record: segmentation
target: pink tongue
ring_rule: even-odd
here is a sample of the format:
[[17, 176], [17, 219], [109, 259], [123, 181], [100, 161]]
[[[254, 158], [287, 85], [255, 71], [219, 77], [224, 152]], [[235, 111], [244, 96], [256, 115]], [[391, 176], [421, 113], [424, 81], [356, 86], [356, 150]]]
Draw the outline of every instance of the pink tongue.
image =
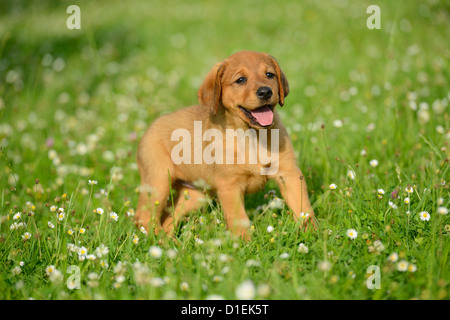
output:
[[271, 109], [267, 106], [264, 106], [254, 110], [249, 110], [254, 118], [258, 121], [258, 123], [264, 126], [271, 125], [273, 121], [273, 113]]

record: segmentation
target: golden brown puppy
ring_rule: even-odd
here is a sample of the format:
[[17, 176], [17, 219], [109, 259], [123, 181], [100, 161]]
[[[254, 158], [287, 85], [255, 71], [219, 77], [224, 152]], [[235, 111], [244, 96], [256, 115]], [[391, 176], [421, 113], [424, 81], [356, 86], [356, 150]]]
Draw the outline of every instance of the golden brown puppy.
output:
[[[235, 234], [247, 239], [250, 222], [244, 209], [244, 193], [259, 191], [270, 178], [278, 183], [282, 195], [296, 220], [302, 218], [304, 227], [308, 222], [314, 224], [314, 214], [309, 200], [305, 181], [295, 159], [294, 151], [286, 130], [275, 110], [277, 104], [283, 105], [289, 90], [288, 81], [275, 59], [268, 54], [250, 51], [241, 51], [216, 64], [206, 77], [198, 92], [199, 104], [162, 116], [155, 120], [143, 136], [138, 149], [137, 159], [141, 180], [141, 191], [135, 219], [136, 223], [158, 233], [161, 229], [170, 234], [180, 219], [190, 211], [198, 209], [203, 205], [204, 191], [191, 186], [197, 181], [204, 181], [218, 197], [229, 229]], [[175, 197], [169, 197], [171, 187], [177, 191]]]

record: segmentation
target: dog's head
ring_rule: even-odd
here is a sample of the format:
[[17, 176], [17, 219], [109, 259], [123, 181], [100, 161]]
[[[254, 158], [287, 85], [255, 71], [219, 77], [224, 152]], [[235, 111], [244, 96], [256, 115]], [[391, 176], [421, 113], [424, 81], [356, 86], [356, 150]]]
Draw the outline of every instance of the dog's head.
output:
[[209, 107], [214, 115], [218, 113], [218, 108], [222, 106], [237, 115], [250, 126], [257, 129], [270, 127], [273, 123], [274, 115], [274, 109], [277, 104], [284, 105], [284, 98], [288, 95], [289, 91], [288, 81], [274, 58], [268, 54], [250, 51], [241, 51], [234, 54], [222, 62], [215, 64], [205, 79], [198, 92], [198, 97], [200, 104]]

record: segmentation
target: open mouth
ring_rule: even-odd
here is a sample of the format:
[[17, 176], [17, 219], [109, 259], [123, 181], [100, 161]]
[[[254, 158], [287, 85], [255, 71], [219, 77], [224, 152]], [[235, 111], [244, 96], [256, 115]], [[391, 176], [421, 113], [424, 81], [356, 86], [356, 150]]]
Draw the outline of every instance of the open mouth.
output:
[[240, 106], [239, 107], [250, 121], [251, 121], [252, 124], [257, 125], [262, 127], [266, 127], [272, 125], [274, 116], [273, 111], [273, 106], [269, 105], [265, 105], [253, 110], [249, 110]]

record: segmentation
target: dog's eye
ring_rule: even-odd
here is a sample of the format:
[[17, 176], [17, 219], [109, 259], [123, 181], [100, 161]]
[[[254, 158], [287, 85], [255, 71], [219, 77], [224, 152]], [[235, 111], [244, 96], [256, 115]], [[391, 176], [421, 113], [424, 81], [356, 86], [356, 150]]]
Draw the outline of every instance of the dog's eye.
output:
[[240, 77], [239, 79], [235, 81], [237, 84], [242, 84], [246, 83], [247, 79], [244, 77]]
[[267, 78], [271, 79], [275, 77], [275, 74], [271, 73], [272, 72], [267, 72], [266, 74]]

